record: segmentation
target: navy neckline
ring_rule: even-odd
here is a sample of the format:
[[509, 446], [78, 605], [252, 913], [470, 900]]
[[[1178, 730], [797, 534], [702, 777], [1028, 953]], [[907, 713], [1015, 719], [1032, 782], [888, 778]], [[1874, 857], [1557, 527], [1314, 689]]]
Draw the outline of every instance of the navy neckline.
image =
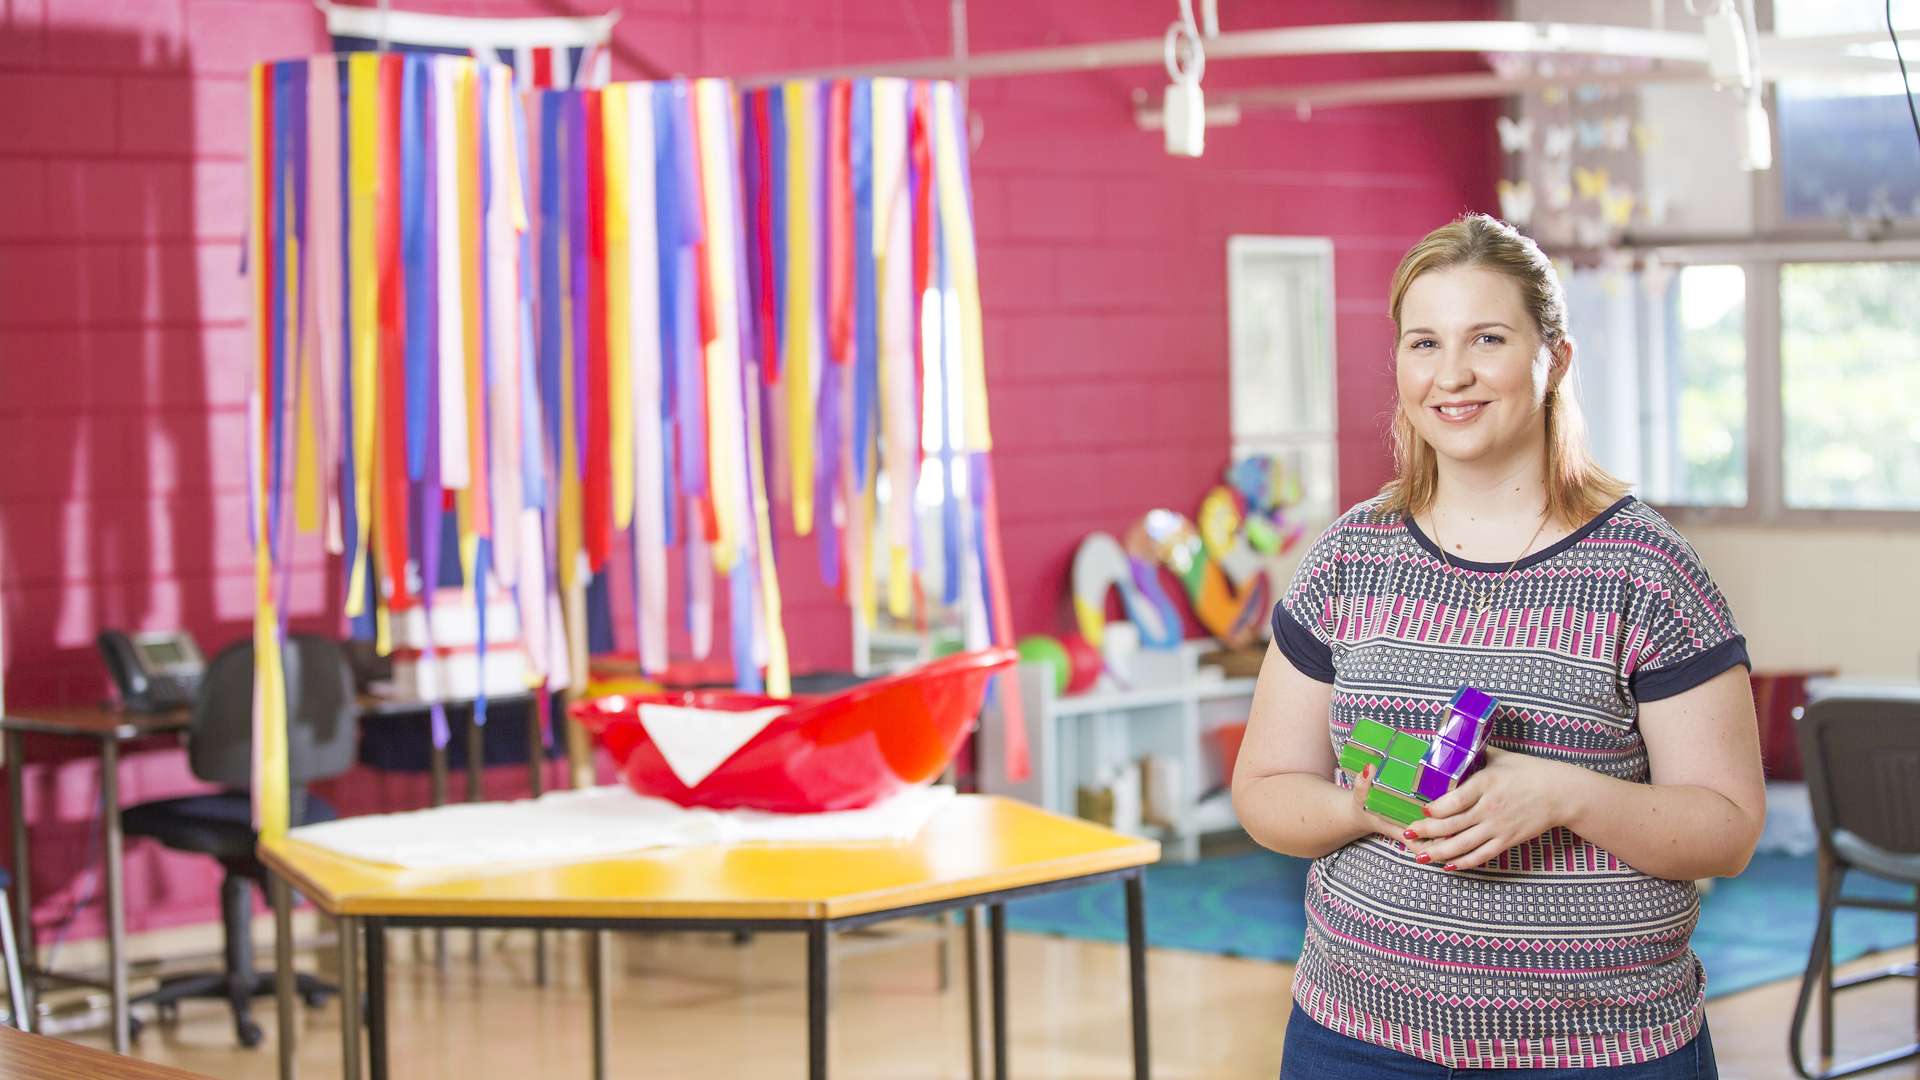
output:
[[[1512, 569], [1522, 569], [1538, 564], [1570, 548], [1593, 533], [1633, 500], [1633, 495], [1624, 496], [1583, 525], [1549, 546], [1526, 556], [1512, 565]], [[1412, 515], [1403, 512], [1401, 517], [1408, 532], [1420, 546], [1443, 561], [1461, 569], [1487, 573], [1501, 573], [1510, 569], [1507, 564], [1479, 562], [1446, 554], [1419, 526]]]

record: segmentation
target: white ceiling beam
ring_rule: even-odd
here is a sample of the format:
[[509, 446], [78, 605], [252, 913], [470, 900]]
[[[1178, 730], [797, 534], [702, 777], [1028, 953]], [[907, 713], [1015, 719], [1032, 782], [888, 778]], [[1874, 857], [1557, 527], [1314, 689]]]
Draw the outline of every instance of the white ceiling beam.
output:
[[[1702, 34], [1600, 25], [1503, 21], [1427, 21], [1328, 25], [1225, 32], [1204, 40], [1208, 61], [1293, 56], [1399, 53], [1516, 53], [1580, 55], [1706, 63], [1706, 42]], [[977, 54], [965, 58], [927, 57], [738, 77], [741, 86], [763, 86], [789, 79], [826, 79], [889, 76], [916, 78], [1004, 77], [1132, 67], [1159, 67], [1163, 64], [1164, 40], [1157, 37]]]

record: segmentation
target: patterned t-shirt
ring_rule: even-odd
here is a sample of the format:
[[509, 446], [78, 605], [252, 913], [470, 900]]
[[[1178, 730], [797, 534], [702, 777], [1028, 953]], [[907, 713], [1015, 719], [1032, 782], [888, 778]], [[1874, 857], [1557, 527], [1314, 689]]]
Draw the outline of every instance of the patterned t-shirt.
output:
[[[1649, 782], [1649, 758], [1636, 722], [1639, 703], [1673, 696], [1748, 660], [1727, 604], [1686, 540], [1655, 510], [1628, 496], [1558, 543], [1519, 561], [1499, 585], [1484, 615], [1474, 614], [1475, 598], [1508, 567], [1455, 559], [1450, 569], [1431, 539], [1376, 498], [1349, 510], [1314, 543], [1273, 615], [1275, 643], [1301, 672], [1332, 685], [1330, 736], [1336, 756], [1359, 717], [1430, 736], [1456, 688], [1472, 684], [1499, 699], [1490, 741], [1505, 750], [1535, 754], [1634, 782]], [[1306, 885], [1307, 933], [1294, 984], [1294, 998], [1311, 1018], [1330, 1029], [1449, 1067], [1588, 1067], [1649, 1061], [1688, 1044], [1704, 1019], [1705, 973], [1688, 943], [1699, 914], [1694, 885], [1643, 874], [1564, 828], [1557, 828], [1475, 869], [1454, 871], [1418, 863], [1402, 845], [1378, 836], [1361, 839], [1313, 862]]]

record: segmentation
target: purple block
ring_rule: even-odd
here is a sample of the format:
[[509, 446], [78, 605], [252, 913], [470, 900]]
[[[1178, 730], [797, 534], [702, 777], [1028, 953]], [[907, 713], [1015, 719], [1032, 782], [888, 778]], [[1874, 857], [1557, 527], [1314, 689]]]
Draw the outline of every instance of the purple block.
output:
[[1475, 771], [1483, 761], [1483, 751], [1491, 729], [1491, 718], [1498, 701], [1480, 690], [1463, 686], [1455, 695], [1448, 712], [1422, 761], [1422, 767], [1416, 785], [1418, 795], [1429, 802], [1446, 794]]

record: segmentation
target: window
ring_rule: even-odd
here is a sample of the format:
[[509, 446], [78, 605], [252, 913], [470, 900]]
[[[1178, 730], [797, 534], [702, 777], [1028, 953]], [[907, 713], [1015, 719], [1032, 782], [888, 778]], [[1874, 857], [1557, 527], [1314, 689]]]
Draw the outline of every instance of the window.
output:
[[1335, 432], [1332, 241], [1324, 238], [1231, 236], [1228, 245], [1232, 452], [1235, 460], [1262, 453], [1279, 458], [1300, 481], [1302, 495], [1299, 510], [1309, 522], [1328, 522], [1338, 513]]
[[[1912, 315], [1912, 297], [1920, 294], [1920, 264], [1909, 247], [1898, 250], [1909, 258], [1868, 261], [1780, 261], [1756, 244], [1741, 262], [1649, 263], [1641, 270], [1563, 270], [1583, 402], [1599, 460], [1656, 505], [1734, 510], [1760, 519], [1838, 511], [1920, 511], [1920, 365], [1920, 320]], [[1713, 249], [1664, 249], [1674, 258], [1717, 256]]]
[[1577, 348], [1578, 393], [1588, 415], [1595, 455], [1612, 471], [1635, 485], [1644, 499], [1661, 504], [1734, 507], [1746, 504], [1748, 423], [1744, 269], [1737, 265], [1694, 265], [1630, 274], [1619, 269], [1576, 270], [1565, 275], [1571, 331]]
[[1920, 263], [1789, 263], [1780, 270], [1781, 332], [1781, 394], [1784, 410], [1784, 498], [1789, 507], [1895, 510], [1920, 510], [1920, 356], [1920, 323], [1911, 307], [1920, 285]]

